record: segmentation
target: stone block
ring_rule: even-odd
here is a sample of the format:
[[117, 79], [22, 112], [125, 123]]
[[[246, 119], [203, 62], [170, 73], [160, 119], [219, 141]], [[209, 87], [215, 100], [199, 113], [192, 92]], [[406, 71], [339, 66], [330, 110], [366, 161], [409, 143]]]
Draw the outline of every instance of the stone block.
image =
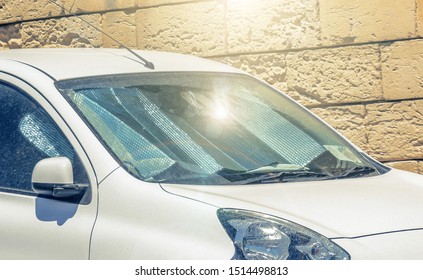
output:
[[405, 161], [387, 162], [385, 163], [386, 165], [391, 167], [397, 169], [408, 171], [416, 173], [422, 173], [422, 169], [420, 168], [421, 162], [414, 160], [410, 160], [412, 161]]
[[192, 2], [198, 1], [196, 0], [137, 0], [138, 7], [148, 7], [166, 5], [183, 3]]
[[[103, 35], [92, 27], [83, 22], [79, 18], [71, 17], [65, 17], [67, 18], [53, 19], [21, 23], [21, 32], [22, 47], [26, 48], [51, 47], [100, 47], [103, 43], [102, 37]], [[100, 28], [101, 24], [101, 15], [97, 14], [81, 16], [93, 25]]]
[[[107, 13], [103, 15], [103, 21], [102, 26], [104, 31], [114, 39], [130, 48], [137, 48], [136, 35], [136, 26], [135, 13], [127, 13], [119, 11], [120, 12], [115, 12]], [[120, 45], [106, 35], [103, 35], [103, 48], [111, 47], [118, 48]]]
[[397, 42], [382, 48], [382, 65], [383, 87], [384, 99], [392, 99], [423, 98], [423, 40], [417, 40], [415, 41], [411, 41]]
[[288, 89], [288, 94], [297, 99], [306, 106], [320, 104], [334, 104], [354, 102], [359, 102], [382, 99], [381, 71], [380, 67], [378, 46], [359, 46], [357, 47], [349, 47], [313, 50], [289, 53], [286, 58], [287, 62], [286, 80]]
[[417, 32], [419, 36], [423, 36], [423, 0], [416, 0], [416, 7], [417, 11], [416, 12], [417, 28]]
[[322, 43], [326, 45], [348, 44], [361, 42], [391, 40], [397, 39], [414, 37], [416, 34], [416, 7], [415, 0], [403, 0], [401, 1], [393, 0], [319, 0]]
[[115, 8], [120, 9], [133, 8], [137, 7], [137, 0], [119, 0], [111, 1], [109, 0], [108, 3], [112, 5], [114, 4]]
[[137, 6], [137, 0], [113, 0], [115, 1], [107, 0], [62, 0], [65, 7], [73, 12], [79, 13], [94, 12], [98, 12], [116, 9], [133, 8]]
[[245, 1], [237, 0], [227, 0], [227, 7], [228, 52], [231, 53], [253, 52], [275, 50], [282, 50], [296, 48], [316, 46], [320, 44], [320, 36], [318, 12], [318, 0], [266, 0], [268, 1], [256, 0]]
[[[0, 0], [0, 9], [1, 13], [0, 20], [0, 24], [13, 23], [18, 21], [34, 19], [51, 16], [56, 16], [62, 13], [61, 9], [56, 5], [47, 0], [40, 0], [36, 1], [32, 0]], [[59, 0], [58, 1], [59, 4], [63, 4], [63, 1]]]
[[103, 11], [107, 9], [108, 7], [113, 8], [112, 5], [108, 5], [107, 1], [111, 3], [109, 4], [113, 4], [113, 1], [101, 0], [88, 1], [86, 0], [62, 0], [62, 5], [67, 9], [73, 12], [77, 13], [92, 12]]
[[21, 44], [20, 39], [21, 35], [20, 34], [20, 24], [8, 24], [10, 25], [6, 25], [0, 26], [0, 49], [19, 48]]
[[221, 54], [225, 52], [225, 25], [224, 18], [225, 6], [217, 1], [202, 2], [178, 5], [176, 9], [174, 6], [163, 6], [138, 10], [136, 14], [138, 46], [141, 49], [149, 49], [171, 51], [206, 56]]
[[[314, 108], [312, 111], [332, 126], [356, 145], [364, 151], [368, 153], [376, 159], [384, 162], [412, 160], [423, 158], [423, 123], [423, 100], [409, 101], [387, 103], [377, 103], [364, 105], [344, 106], [336, 106], [325, 108]], [[407, 163], [406, 167], [402, 167], [399, 169], [411, 170], [410, 164]], [[423, 164], [418, 163], [419, 169], [423, 172]]]
[[371, 104], [366, 105], [366, 128], [369, 145], [368, 152], [377, 159], [383, 161], [395, 161], [409, 159], [423, 158], [423, 100], [418, 100], [414, 101], [408, 101], [387, 103]]
[[366, 112], [364, 105], [355, 105], [351, 106], [337, 106], [325, 108], [315, 108], [310, 110], [334, 128], [357, 146], [365, 151], [366, 151], [368, 147], [368, 143], [367, 139], [365, 122]]
[[287, 89], [285, 80], [286, 76], [286, 67], [285, 54], [276, 53], [274, 54], [243, 55], [223, 57], [225, 58], [214, 59], [216, 60], [242, 70], [265, 81], [270, 84], [274, 86], [280, 90], [286, 93]]
[[[35, 20], [43, 18], [49, 18], [69, 14], [69, 12], [80, 14], [96, 12], [102, 12], [113, 9], [135, 8], [137, 4], [135, 0], [118, 0], [114, 1], [106, 0], [55, 0], [58, 5], [52, 3], [48, 0], [12, 0], [14, 1], [6, 0], [0, 0], [0, 9], [1, 11], [0, 24], [10, 23], [25, 20]], [[58, 7], [63, 5], [64, 9]]]

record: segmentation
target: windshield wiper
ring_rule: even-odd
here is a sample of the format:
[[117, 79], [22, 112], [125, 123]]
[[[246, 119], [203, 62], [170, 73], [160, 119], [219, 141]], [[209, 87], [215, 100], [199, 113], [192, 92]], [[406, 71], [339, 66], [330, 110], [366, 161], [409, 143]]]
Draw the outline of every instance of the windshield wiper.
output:
[[193, 169], [189, 168], [186, 164], [182, 165], [176, 161], [173, 165], [150, 178], [145, 181], [167, 183], [169, 182], [176, 183], [204, 184], [204, 182], [219, 184], [237, 185], [277, 183], [284, 182], [307, 181], [316, 181], [336, 179], [360, 177], [375, 173], [379, 174], [375, 168], [368, 166], [358, 166], [344, 170], [336, 175], [330, 172], [326, 171], [327, 173], [321, 172], [317, 172], [307, 169], [292, 169], [284, 170], [278, 169], [272, 164], [255, 169], [247, 170], [237, 170], [224, 168], [213, 174], [205, 174]]
[[217, 172], [221, 176], [228, 180], [232, 184], [242, 184], [265, 183], [290, 182], [299, 181], [312, 181], [336, 179], [347, 178], [356, 178], [374, 173], [378, 174], [375, 168], [368, 166], [357, 166], [346, 170], [339, 175], [335, 175], [307, 170], [292, 170], [272, 172], [255, 172], [247, 171], [241, 172], [228, 169], [223, 169]]
[[221, 176], [230, 181], [230, 184], [242, 184], [265, 183], [269, 183], [284, 182], [295, 181], [302, 180], [300, 181], [316, 180], [320, 180], [330, 176], [330, 175], [323, 173], [316, 172], [305, 170], [294, 170], [271, 172], [253, 172], [249, 171], [241, 172], [236, 172], [233, 170], [223, 169], [216, 173]]

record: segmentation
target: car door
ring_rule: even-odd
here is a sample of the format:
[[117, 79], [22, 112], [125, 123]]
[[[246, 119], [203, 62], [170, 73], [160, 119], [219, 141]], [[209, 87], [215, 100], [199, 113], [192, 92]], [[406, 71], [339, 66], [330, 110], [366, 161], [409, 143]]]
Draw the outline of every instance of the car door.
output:
[[[37, 91], [23, 81], [0, 72], [0, 259], [89, 259], [90, 238], [96, 215], [97, 204], [96, 197], [97, 182], [91, 165], [81, 146], [74, 135], [59, 114], [61, 108], [53, 108], [48, 101]], [[68, 201], [45, 196], [39, 196], [31, 189], [31, 179], [32, 171], [37, 162], [43, 159], [58, 156], [69, 158], [72, 163], [74, 180], [79, 184], [89, 184], [89, 195], [82, 201]]]

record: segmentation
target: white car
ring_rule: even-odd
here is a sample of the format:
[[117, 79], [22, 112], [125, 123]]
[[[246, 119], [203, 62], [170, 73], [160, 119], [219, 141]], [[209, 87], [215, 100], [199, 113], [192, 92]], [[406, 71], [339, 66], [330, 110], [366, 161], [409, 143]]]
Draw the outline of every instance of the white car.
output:
[[240, 71], [216, 62], [189, 56], [160, 52], [136, 51], [137, 56], [125, 50], [97, 49], [29, 49], [0, 51], [0, 258], [9, 259], [338, 259], [423, 259], [423, 176], [391, 169], [372, 159], [303, 107], [272, 87]]

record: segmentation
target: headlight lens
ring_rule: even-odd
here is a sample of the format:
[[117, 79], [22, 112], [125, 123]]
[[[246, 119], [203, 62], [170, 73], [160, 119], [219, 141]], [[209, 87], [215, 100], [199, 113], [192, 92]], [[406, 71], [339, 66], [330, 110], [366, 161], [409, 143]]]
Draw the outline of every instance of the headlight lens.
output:
[[218, 217], [225, 230], [234, 243], [235, 251], [234, 259], [269, 260], [345, 260], [350, 259], [349, 254], [339, 246], [327, 238], [307, 228], [292, 222], [276, 217], [255, 212], [236, 209], [219, 209], [217, 212]]

